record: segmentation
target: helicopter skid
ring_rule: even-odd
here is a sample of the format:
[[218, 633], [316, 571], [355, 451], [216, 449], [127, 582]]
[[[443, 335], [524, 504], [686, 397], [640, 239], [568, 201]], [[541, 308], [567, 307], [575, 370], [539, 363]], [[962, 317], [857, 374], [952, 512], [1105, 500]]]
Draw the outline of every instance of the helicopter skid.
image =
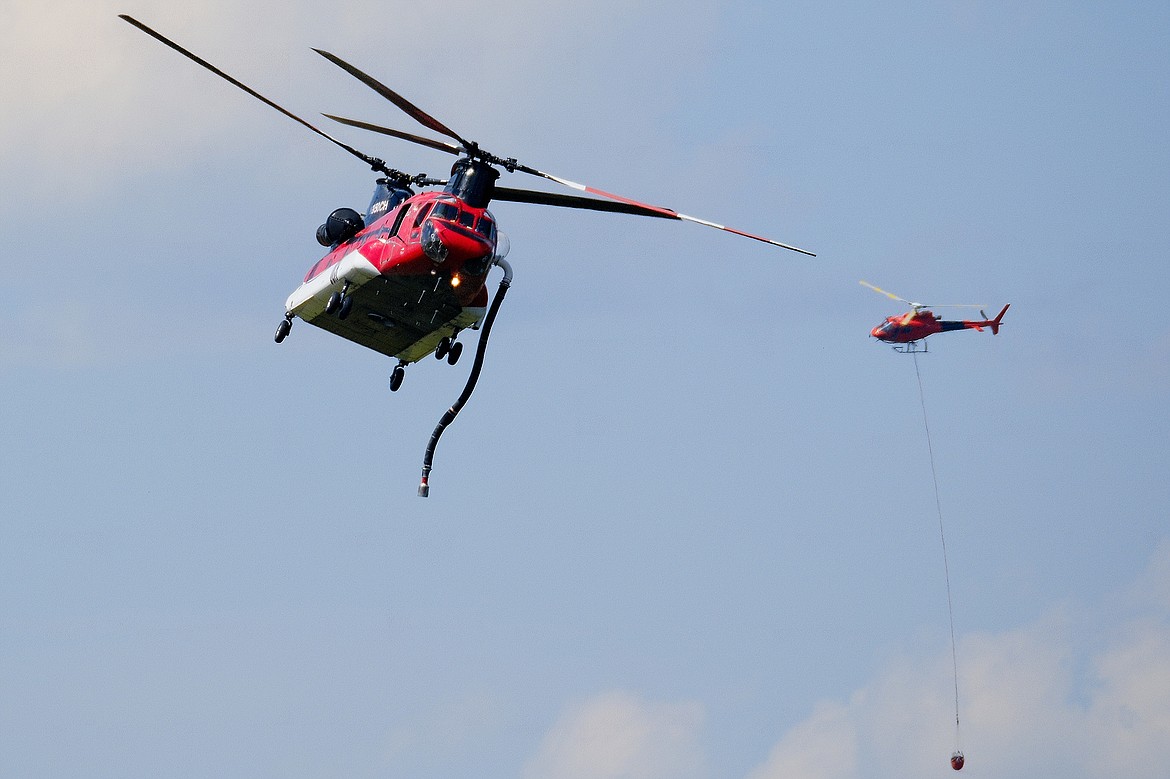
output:
[[921, 354], [928, 353], [927, 341], [923, 340], [921, 341], [911, 341], [904, 344], [892, 346], [893, 350], [899, 353], [908, 354]]

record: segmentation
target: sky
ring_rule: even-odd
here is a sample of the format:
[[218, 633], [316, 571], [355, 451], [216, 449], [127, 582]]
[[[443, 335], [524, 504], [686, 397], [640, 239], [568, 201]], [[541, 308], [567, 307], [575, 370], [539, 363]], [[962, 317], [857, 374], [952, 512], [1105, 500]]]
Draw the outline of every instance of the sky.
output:
[[[1164, 3], [838, 2], [608, 0], [397, 3], [59, 1], [4, 0], [0, 45], [0, 234], [4, 247], [0, 347], [0, 774], [25, 777], [274, 776], [750, 779], [945, 776], [957, 745], [972, 777], [1160, 777], [1170, 756], [1170, 263], [1170, 11]], [[446, 174], [446, 154], [326, 123], [322, 111], [424, 133], [394, 107], [311, 51], [321, 47], [351, 61], [496, 154], [590, 185], [813, 250], [814, 259], [692, 224], [501, 203], [492, 209], [511, 242], [515, 280], [498, 316], [477, 393], [438, 445], [429, 499], [415, 493], [431, 428], [462, 389], [470, 362], [413, 364], [399, 393], [386, 388], [393, 361], [299, 322], [281, 346], [271, 340], [286, 298], [321, 254], [314, 230], [334, 207], [366, 207], [374, 177], [361, 163], [117, 19], [132, 14], [323, 129], [404, 171]], [[938, 334], [916, 359], [873, 341], [868, 330], [905, 307], [857, 284], [863, 279], [913, 301], [1011, 306], [1000, 332]]]

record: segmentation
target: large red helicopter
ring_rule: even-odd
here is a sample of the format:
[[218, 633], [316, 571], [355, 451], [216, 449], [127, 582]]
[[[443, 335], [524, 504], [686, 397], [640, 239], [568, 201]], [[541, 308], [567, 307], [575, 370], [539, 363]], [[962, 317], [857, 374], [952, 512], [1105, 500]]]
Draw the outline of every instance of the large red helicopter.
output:
[[[465, 403], [477, 380], [490, 328], [513, 275], [505, 258], [510, 244], [488, 207], [493, 200], [527, 203], [689, 221], [812, 256], [812, 252], [658, 206], [654, 206], [564, 179], [483, 150], [369, 75], [327, 51], [313, 50], [377, 92], [421, 125], [457, 143], [428, 138], [364, 122], [328, 115], [331, 120], [425, 146], [457, 157], [447, 180], [403, 173], [320, 130], [134, 18], [124, 14], [119, 17], [367, 164], [379, 177], [365, 215], [347, 207], [334, 210], [317, 231], [317, 240], [328, 249], [288, 298], [274, 338], [278, 344], [289, 335], [295, 317], [398, 360], [390, 378], [390, 390], [397, 391], [404, 380], [406, 366], [432, 354], [454, 366], [464, 348], [458, 338], [465, 329], [481, 329], [475, 363], [462, 395], [441, 419], [427, 448], [419, 494], [426, 497], [433, 452], [439, 436]], [[502, 171], [537, 176], [595, 197], [496, 186]], [[498, 292], [488, 307], [487, 274], [497, 264], [505, 271]]]
[[[979, 305], [957, 304], [942, 306], [930, 306], [904, 299], [864, 281], [859, 282], [865, 286], [890, 298], [910, 305], [912, 310], [906, 313], [888, 317], [884, 322], [871, 330], [871, 336], [885, 342], [895, 344], [895, 350], [908, 353], [927, 351], [924, 338], [935, 333], [966, 329], [982, 331], [985, 326], [994, 334], [998, 334], [1001, 321], [1010, 304], [1004, 306], [995, 318], [990, 320], [981, 309], [982, 320], [943, 321], [927, 308], [941, 308], [948, 307], [983, 308]], [[917, 346], [922, 341], [922, 347]]]

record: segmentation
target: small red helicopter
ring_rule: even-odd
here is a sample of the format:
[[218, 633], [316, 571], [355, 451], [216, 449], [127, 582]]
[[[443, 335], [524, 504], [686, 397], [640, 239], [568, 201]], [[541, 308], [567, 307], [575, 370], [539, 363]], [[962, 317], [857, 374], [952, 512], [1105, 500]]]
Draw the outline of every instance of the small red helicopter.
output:
[[[924, 338], [935, 333], [966, 329], [982, 331], [985, 326], [994, 334], [998, 334], [1001, 321], [1010, 304], [1004, 306], [995, 318], [990, 320], [981, 309], [982, 320], [944, 321], [927, 309], [933, 307], [904, 299], [864, 281], [859, 282], [865, 286], [890, 298], [910, 305], [912, 310], [908, 313], [887, 317], [885, 321], [871, 330], [871, 336], [885, 342], [895, 344], [894, 350], [905, 353], [927, 352]], [[934, 308], [954, 307], [983, 309], [980, 305], [954, 304]]]
[[[441, 419], [427, 448], [419, 494], [426, 497], [433, 450], [442, 432], [467, 401], [478, 377], [491, 325], [513, 275], [505, 258], [511, 245], [488, 207], [493, 200], [526, 203], [688, 221], [812, 256], [807, 250], [570, 181], [485, 151], [368, 74], [325, 50], [313, 50], [384, 97], [421, 125], [456, 142], [451, 143], [351, 119], [325, 114], [333, 121], [418, 144], [457, 156], [447, 180], [403, 173], [320, 130], [131, 16], [120, 14], [120, 18], [364, 162], [380, 175], [365, 215], [350, 208], [335, 209], [317, 231], [317, 241], [329, 251], [314, 264], [285, 302], [285, 312], [274, 336], [278, 344], [290, 334], [294, 317], [398, 360], [390, 378], [390, 389], [397, 392], [404, 379], [406, 366], [432, 354], [454, 366], [462, 352], [461, 331], [482, 329], [474, 365], [462, 395]], [[527, 173], [594, 197], [496, 186], [502, 171]], [[499, 265], [505, 273], [489, 309], [486, 281], [490, 268]], [[442, 190], [414, 191], [440, 185]]]

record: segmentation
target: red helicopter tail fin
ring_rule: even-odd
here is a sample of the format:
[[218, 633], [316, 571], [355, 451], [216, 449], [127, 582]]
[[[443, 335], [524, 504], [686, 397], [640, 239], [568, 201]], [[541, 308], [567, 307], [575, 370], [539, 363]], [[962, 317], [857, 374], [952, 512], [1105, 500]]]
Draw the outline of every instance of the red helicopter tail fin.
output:
[[995, 319], [989, 321], [988, 323], [992, 331], [993, 335], [997, 335], [1002, 318], [1010, 306], [1010, 304], [1006, 304], [1003, 308], [995, 318]]

